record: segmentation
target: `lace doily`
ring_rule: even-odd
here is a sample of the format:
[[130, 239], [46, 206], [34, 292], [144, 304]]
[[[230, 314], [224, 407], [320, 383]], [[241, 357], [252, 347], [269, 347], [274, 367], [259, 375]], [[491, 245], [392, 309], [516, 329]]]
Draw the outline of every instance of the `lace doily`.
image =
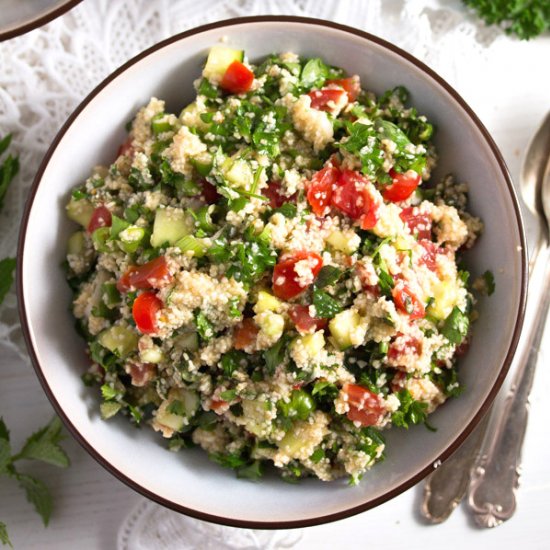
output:
[[[347, 0], [157, 0], [84, 0], [76, 8], [41, 29], [0, 44], [0, 135], [13, 132], [13, 151], [20, 156], [21, 172], [10, 188], [0, 218], [0, 258], [15, 254], [19, 223], [28, 191], [42, 158], [58, 130], [80, 101], [105, 77], [124, 62], [142, 50], [171, 35], [193, 27], [217, 20], [250, 15], [275, 14], [310, 16], [332, 20], [360, 28], [389, 40], [425, 62], [463, 93], [470, 76], [487, 68], [503, 39], [498, 30], [485, 27], [465, 11], [460, 2], [448, 0], [372, 0], [362, 2]], [[223, 528], [188, 519], [144, 500], [120, 528], [119, 549], [190, 548], [290, 548], [299, 538], [299, 532], [280, 533]], [[14, 288], [0, 309], [0, 354], [3, 346], [17, 352], [23, 361], [28, 361], [18, 322]]]
[[143, 500], [130, 513], [119, 530], [117, 550], [195, 550], [199, 548], [203, 550], [270, 550], [292, 548], [299, 542], [303, 535], [303, 530], [271, 531], [233, 528], [208, 523], [190, 518], [164, 508], [149, 501]]

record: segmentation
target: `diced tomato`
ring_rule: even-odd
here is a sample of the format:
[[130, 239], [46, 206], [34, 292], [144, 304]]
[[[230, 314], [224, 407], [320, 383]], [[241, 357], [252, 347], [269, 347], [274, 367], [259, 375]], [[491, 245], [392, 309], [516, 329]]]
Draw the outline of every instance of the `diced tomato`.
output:
[[402, 221], [406, 224], [413, 235], [417, 235], [418, 239], [431, 239], [431, 229], [432, 225], [430, 217], [426, 214], [423, 214], [413, 207], [407, 207], [402, 210], [400, 214]]
[[144, 386], [155, 377], [156, 371], [156, 365], [151, 363], [132, 363], [129, 367], [131, 379], [131, 385], [138, 387], [142, 387]]
[[326, 85], [334, 85], [342, 87], [347, 93], [350, 102], [355, 101], [359, 95], [361, 88], [359, 76], [355, 75], [354, 76], [340, 79], [334, 79], [326, 81]]
[[317, 276], [322, 266], [322, 259], [317, 253], [302, 251], [296, 253], [291, 256], [284, 256], [282, 260], [274, 267], [272, 282], [273, 282], [273, 293], [279, 298], [285, 300], [289, 300], [297, 296], [305, 290], [311, 283], [305, 284], [301, 281], [299, 276], [295, 269], [296, 264], [301, 261], [307, 260], [309, 264], [313, 279]]
[[281, 182], [277, 181], [273, 181], [268, 183], [268, 187], [264, 190], [263, 189], [263, 194], [269, 199], [269, 203], [271, 208], [278, 208], [284, 204], [288, 202], [295, 202], [296, 198], [296, 194], [294, 194], [289, 197], [285, 196], [281, 191]]
[[130, 134], [126, 141], [122, 143], [119, 147], [117, 154], [117, 157], [124, 155], [132, 156], [133, 152], [133, 148], [132, 144], [133, 138]]
[[392, 294], [395, 304], [399, 310], [409, 315], [411, 319], [419, 319], [425, 317], [425, 309], [423, 304], [413, 292], [402, 282], [398, 282], [392, 290]]
[[101, 205], [96, 208], [93, 212], [89, 223], [87, 229], [88, 233], [92, 234], [95, 230], [101, 227], [110, 227], [112, 223], [112, 216], [109, 210], [105, 206]]
[[163, 255], [139, 266], [131, 266], [122, 276], [117, 283], [117, 289], [121, 292], [126, 292], [133, 288], [137, 289], [162, 288], [171, 282], [172, 276], [169, 271], [167, 260]]
[[309, 312], [309, 306], [305, 305], [293, 305], [289, 311], [289, 316], [295, 325], [297, 330], [302, 334], [311, 333], [323, 329], [327, 326], [328, 321], [327, 319], [312, 317]]
[[311, 99], [311, 108], [322, 111], [331, 112], [338, 112], [348, 103], [348, 95], [345, 90], [334, 88], [322, 88], [324, 89], [311, 91], [308, 95]]
[[220, 86], [226, 91], [236, 94], [240, 94], [245, 93], [250, 90], [254, 79], [254, 75], [252, 71], [245, 66], [241, 61], [233, 61], [226, 70], [226, 71], [221, 81]]
[[252, 318], [246, 318], [235, 328], [234, 335], [234, 348], [238, 350], [243, 350], [253, 345], [257, 338], [259, 332], [259, 328], [253, 320]]
[[388, 350], [387, 357], [390, 362], [399, 364], [399, 359], [404, 355], [408, 355], [412, 354], [418, 356], [422, 353], [422, 342], [413, 336], [405, 335], [402, 333], [398, 333], [390, 344]]
[[382, 420], [386, 413], [386, 411], [381, 397], [364, 387], [359, 385], [346, 383], [343, 387], [343, 391], [347, 394], [347, 401], [349, 405], [349, 409], [347, 416], [352, 422], [358, 422], [364, 427], [376, 425]]
[[204, 199], [206, 203], [210, 205], [213, 204], [217, 204], [221, 197], [217, 190], [215, 186], [203, 178], [199, 182], [202, 188], [201, 195]]
[[318, 216], [323, 216], [327, 214], [328, 207], [330, 206], [333, 188], [339, 176], [339, 170], [330, 163], [314, 174], [311, 181], [308, 186], [307, 193], [307, 199], [314, 213]]
[[162, 309], [163, 305], [162, 301], [158, 298], [154, 292], [147, 291], [139, 295], [135, 300], [133, 304], [132, 311], [133, 317], [137, 327], [143, 334], [148, 334], [156, 332], [157, 328], [157, 313]]
[[437, 254], [445, 252], [438, 245], [430, 240], [426, 239], [421, 239], [423, 240], [419, 240], [419, 244], [423, 247], [424, 250], [420, 260], [425, 265], [432, 271], [435, 271], [437, 267], [437, 261], [436, 263]]
[[358, 172], [349, 170], [343, 170], [340, 175], [331, 197], [331, 204], [339, 210], [354, 220], [360, 220], [362, 229], [372, 229], [376, 224], [378, 220], [378, 206], [374, 201], [366, 187], [369, 182], [367, 178]]
[[210, 409], [217, 413], [218, 414], [222, 414], [229, 408], [229, 404], [228, 402], [224, 400], [220, 400], [212, 399], [210, 405]]
[[412, 170], [402, 173], [398, 173], [393, 170], [390, 170], [389, 174], [392, 178], [392, 183], [383, 189], [383, 195], [384, 199], [393, 202], [399, 202], [409, 198], [412, 193], [416, 190], [421, 180], [421, 176]]

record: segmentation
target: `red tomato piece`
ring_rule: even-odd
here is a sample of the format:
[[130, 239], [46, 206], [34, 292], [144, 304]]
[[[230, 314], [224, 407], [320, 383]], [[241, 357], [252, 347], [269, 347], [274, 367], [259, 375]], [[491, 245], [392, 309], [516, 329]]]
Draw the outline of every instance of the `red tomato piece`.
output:
[[307, 193], [307, 199], [314, 213], [318, 216], [322, 216], [326, 215], [331, 202], [333, 188], [339, 176], [339, 170], [331, 164], [329, 164], [314, 174], [311, 181], [308, 186]]
[[395, 304], [399, 310], [409, 315], [411, 319], [419, 319], [425, 317], [425, 309], [423, 304], [413, 292], [402, 282], [398, 282], [392, 290], [392, 294]]
[[380, 396], [372, 392], [366, 388], [360, 385], [345, 383], [342, 390], [347, 394], [347, 399], [349, 406], [349, 410], [346, 415], [352, 422], [358, 422], [364, 427], [376, 425], [382, 420], [386, 413], [386, 409]]
[[293, 305], [289, 311], [289, 316], [295, 325], [297, 330], [302, 334], [311, 333], [325, 328], [328, 323], [328, 319], [312, 317], [309, 312], [309, 306], [305, 305]]
[[156, 365], [151, 363], [132, 363], [129, 367], [131, 379], [131, 384], [137, 387], [141, 387], [145, 386], [148, 382], [154, 379], [156, 374]]
[[238, 350], [243, 350], [254, 344], [257, 338], [259, 332], [259, 328], [253, 320], [252, 318], [246, 318], [235, 328], [234, 335], [234, 348]]
[[[290, 256], [284, 256], [282, 260], [278, 262], [274, 268], [272, 281], [274, 294], [279, 298], [285, 300], [289, 300], [297, 296], [305, 290], [313, 281], [322, 267], [322, 259], [317, 253], [301, 251]], [[296, 271], [295, 267], [297, 263], [304, 260], [308, 261], [312, 276], [312, 280], [306, 284]]]
[[392, 183], [383, 189], [383, 195], [384, 199], [393, 202], [399, 202], [409, 198], [412, 193], [416, 190], [421, 180], [421, 176], [412, 170], [402, 173], [398, 173], [393, 170], [390, 170], [389, 174], [392, 178]]
[[437, 267], [437, 261], [436, 263], [437, 254], [440, 254], [444, 252], [438, 245], [430, 240], [424, 239], [419, 240], [419, 244], [425, 249], [420, 259], [421, 262], [428, 267], [431, 271], [435, 271]]
[[141, 289], [146, 289], [153, 288], [158, 289], [163, 287], [170, 283], [172, 276], [169, 271], [167, 260], [163, 255], [139, 266], [131, 266], [122, 276], [117, 283], [117, 289], [121, 292], [126, 292], [132, 288]]
[[392, 363], [399, 362], [400, 356], [412, 354], [419, 356], [422, 351], [422, 342], [416, 338], [400, 333], [399, 332], [389, 346], [387, 356]]
[[362, 229], [372, 229], [376, 224], [378, 220], [378, 206], [374, 201], [366, 187], [369, 182], [367, 178], [358, 172], [344, 169], [341, 173], [336, 186], [331, 197], [331, 204], [339, 210], [354, 220], [360, 220]]
[[112, 223], [112, 216], [109, 210], [105, 206], [101, 205], [96, 208], [93, 212], [89, 223], [87, 229], [88, 233], [92, 234], [96, 229], [103, 227], [110, 227]]
[[413, 207], [407, 207], [402, 210], [399, 216], [408, 227], [411, 233], [417, 235], [418, 239], [431, 239], [431, 231], [432, 223], [430, 218], [427, 214], [423, 214]]
[[347, 93], [350, 102], [355, 101], [359, 95], [361, 88], [359, 76], [355, 75], [354, 76], [340, 79], [333, 79], [326, 82], [327, 85], [334, 85], [342, 87]]
[[156, 332], [157, 328], [157, 313], [162, 309], [163, 305], [162, 301], [158, 298], [154, 292], [147, 291], [139, 295], [135, 300], [133, 304], [132, 311], [133, 317], [137, 327], [143, 334], [148, 334]]
[[218, 192], [216, 187], [205, 179], [203, 177], [199, 182], [201, 186], [202, 190], [201, 191], [201, 195], [207, 204], [211, 205], [212, 204], [216, 204], [219, 200], [221, 196]]
[[254, 79], [254, 75], [252, 71], [245, 66], [241, 61], [233, 61], [226, 70], [226, 71], [221, 81], [220, 86], [226, 91], [236, 94], [243, 94], [250, 90]]
[[348, 103], [348, 95], [346, 91], [342, 89], [332, 88], [322, 88], [324, 89], [311, 91], [308, 95], [311, 99], [311, 108], [318, 110], [329, 112], [334, 112], [339, 111]]
[[281, 192], [281, 182], [277, 181], [273, 181], [268, 183], [268, 187], [262, 191], [263, 193], [269, 200], [270, 207], [274, 209], [280, 207], [284, 204], [288, 202], [295, 202], [296, 198], [296, 193], [288, 197]]
[[212, 399], [210, 405], [210, 409], [217, 413], [218, 414], [222, 414], [229, 408], [229, 404], [228, 402], [224, 400], [220, 400]]

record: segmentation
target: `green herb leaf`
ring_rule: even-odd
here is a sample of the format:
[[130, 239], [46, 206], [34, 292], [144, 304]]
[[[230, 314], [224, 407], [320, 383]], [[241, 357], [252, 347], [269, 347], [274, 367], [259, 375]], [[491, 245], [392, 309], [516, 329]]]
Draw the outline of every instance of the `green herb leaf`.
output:
[[288, 334], [284, 334], [275, 345], [263, 352], [263, 357], [265, 364], [265, 369], [268, 374], [273, 375], [278, 365], [280, 365], [284, 361], [290, 340], [290, 336]]
[[255, 460], [255, 461], [248, 465], [236, 469], [237, 478], [244, 479], [248, 479], [252, 481], [256, 481], [260, 479], [263, 474], [263, 470], [261, 462], [259, 460]]
[[461, 343], [467, 335], [469, 328], [469, 319], [456, 305], [445, 320], [441, 332], [450, 342], [457, 345]]
[[244, 352], [237, 350], [231, 350], [225, 354], [221, 357], [220, 364], [224, 374], [224, 376], [230, 378], [235, 370], [241, 367], [241, 363], [246, 362], [246, 355]]
[[7, 258], [0, 260], [0, 304], [2, 303], [5, 297], [13, 283], [13, 274], [16, 266], [16, 262], [15, 258]]
[[184, 404], [180, 400], [176, 399], [175, 399], [168, 405], [167, 409], [166, 409], [168, 413], [173, 414], [179, 416], [186, 416], [186, 413]]
[[28, 438], [18, 456], [20, 458], [39, 460], [59, 467], [68, 467], [70, 463], [68, 456], [58, 443], [63, 439], [62, 426], [60, 419], [56, 415], [48, 425], [36, 432]]
[[334, 284], [338, 281], [342, 274], [342, 271], [338, 268], [334, 266], [327, 265], [322, 267], [319, 273], [315, 282], [315, 286], [320, 289]]
[[317, 463], [321, 461], [325, 456], [325, 451], [321, 448], [317, 448], [309, 457], [312, 462]]
[[316, 311], [316, 317], [326, 319], [333, 317], [342, 310], [342, 306], [332, 297], [324, 291], [314, 287], [313, 292], [313, 297], [312, 301]]
[[220, 393], [220, 397], [225, 401], [229, 402], [235, 399], [237, 392], [235, 389], [229, 389], [231, 390], [227, 390]]
[[47, 487], [44, 483], [37, 479], [25, 474], [17, 474], [17, 480], [21, 488], [25, 490], [27, 500], [34, 505], [35, 509], [41, 517], [45, 526], [48, 525], [52, 510], [53, 505], [51, 495]]
[[207, 341], [211, 339], [214, 335], [213, 326], [206, 316], [202, 311], [195, 312], [195, 322], [197, 329], [199, 335], [203, 341]]
[[396, 394], [400, 401], [400, 408], [392, 414], [392, 423], [397, 426], [407, 428], [412, 424], [425, 423], [427, 418], [427, 403], [414, 400], [408, 389], [403, 389]]
[[113, 400], [119, 395], [118, 391], [108, 384], [102, 384], [101, 389], [102, 397], [106, 400]]
[[485, 284], [485, 288], [488, 296], [492, 295], [494, 293], [495, 289], [495, 281], [493, 273], [491, 271], [487, 270], [482, 275], [483, 280]]
[[12, 544], [9, 538], [7, 530], [7, 526], [2, 522], [0, 522], [0, 543], [1, 543], [10, 547], [11, 548], [13, 548]]
[[550, 28], [550, 4], [544, 0], [462, 0], [466, 6], [473, 8], [479, 17], [489, 25], [498, 25], [509, 34], [514, 34], [521, 39], [528, 40], [542, 34]]
[[226, 453], [228, 454], [220, 453], [212, 453], [208, 456], [214, 461], [224, 467], [234, 469], [239, 468], [245, 466], [247, 461], [243, 458], [241, 454], [233, 453]]

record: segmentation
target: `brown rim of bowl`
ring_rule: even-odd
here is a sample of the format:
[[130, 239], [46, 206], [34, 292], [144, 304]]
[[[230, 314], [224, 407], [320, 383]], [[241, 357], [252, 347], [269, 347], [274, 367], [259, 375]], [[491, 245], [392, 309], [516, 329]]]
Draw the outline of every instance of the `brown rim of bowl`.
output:
[[83, 0], [69, 0], [61, 5], [44, 13], [24, 24], [14, 27], [9, 28], [7, 31], [0, 32], [0, 42], [22, 35], [30, 31], [40, 27], [60, 16], [74, 7]]
[[171, 509], [197, 519], [235, 527], [261, 529], [284, 529], [309, 527], [343, 519], [375, 507], [393, 498], [419, 482], [433, 470], [432, 462], [399, 486], [379, 497], [369, 500], [362, 504], [339, 512], [304, 520], [271, 522], [242, 520], [221, 517], [187, 508], [153, 493], [129, 478], [98, 454], [89, 442], [76, 429], [58, 403], [46, 380], [33, 347], [28, 324], [22, 288], [22, 269], [25, 238], [31, 208], [44, 171], [57, 146], [75, 119], [99, 92], [130, 67], [150, 54], [184, 38], [209, 30], [247, 23], [278, 22], [299, 23], [332, 28], [352, 34], [383, 47], [400, 56], [417, 67], [449, 93], [471, 119], [489, 145], [505, 179], [514, 208], [522, 247], [521, 262], [521, 283], [520, 302], [511, 343], [497, 379], [489, 394], [474, 417], [455, 440], [437, 457], [435, 461], [444, 461], [458, 448], [488, 410], [499, 390], [508, 371], [517, 346], [524, 318], [527, 287], [527, 260], [525, 235], [518, 203], [510, 175], [500, 152], [487, 130], [471, 109], [456, 91], [431, 69], [411, 55], [390, 43], [366, 32], [333, 22], [312, 18], [289, 16], [253, 16], [220, 21], [191, 29], [160, 42], [134, 57], [111, 74], [90, 93], [70, 116], [53, 141], [42, 162], [32, 185], [23, 215], [17, 255], [17, 294], [19, 311], [24, 338], [35, 370], [43, 388], [54, 408], [72, 434], [96, 461], [128, 486], [150, 499]]

